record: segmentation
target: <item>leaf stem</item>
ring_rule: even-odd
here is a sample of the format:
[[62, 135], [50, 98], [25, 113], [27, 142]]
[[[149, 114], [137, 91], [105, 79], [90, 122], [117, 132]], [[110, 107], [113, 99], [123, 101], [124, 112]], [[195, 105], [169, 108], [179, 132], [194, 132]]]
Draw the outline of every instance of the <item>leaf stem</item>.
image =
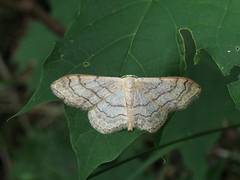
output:
[[220, 128], [216, 128], [216, 129], [203, 132], [198, 133], [188, 136], [182, 138], [159, 146], [157, 148], [155, 147], [143, 152], [131, 157], [124, 160], [111, 166], [97, 172], [90, 175], [87, 179], [90, 179], [102, 173], [114, 168], [115, 167], [119, 166], [130, 161], [139, 157], [150, 153], [156, 150], [159, 150], [160, 148], [164, 148], [171, 145], [182, 142], [192, 139], [207, 135], [208, 135], [219, 132], [234, 128], [236, 128], [240, 127], [240, 124], [234, 124], [236, 125], [231, 125], [226, 127]]

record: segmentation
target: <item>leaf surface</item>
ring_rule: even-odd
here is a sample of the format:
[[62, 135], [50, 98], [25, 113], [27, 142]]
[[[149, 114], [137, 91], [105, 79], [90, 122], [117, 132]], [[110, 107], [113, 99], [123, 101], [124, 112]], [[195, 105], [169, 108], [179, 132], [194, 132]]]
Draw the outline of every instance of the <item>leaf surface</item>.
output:
[[[63, 39], [55, 44], [53, 51], [43, 65], [43, 71], [41, 81], [39, 87], [29, 102], [17, 115], [25, 112], [40, 104], [48, 102], [57, 99], [50, 90], [50, 84], [55, 80], [67, 74], [86, 74], [117, 77], [129, 74], [135, 75], [139, 77], [152, 77], [181, 76], [185, 73], [184, 48], [183, 40], [179, 32], [182, 29], [187, 29], [191, 32], [196, 48], [195, 62], [198, 62], [200, 57], [200, 50], [204, 49], [211, 54], [213, 59], [221, 71], [223, 75], [227, 75], [233, 66], [239, 64], [239, 34], [240, 22], [236, 21], [239, 14], [240, 2], [236, 1], [224, 0], [217, 1], [203, 0], [196, 1], [190, 0], [178, 1], [170, 0], [166, 1], [134, 0], [104, 0], [100, 1], [94, 0], [90, 1], [82, 0], [80, 6], [80, 11], [77, 18], [71, 26]], [[80, 179], [84, 179], [98, 166], [103, 163], [111, 161], [117, 157], [133, 140], [139, 136], [142, 132], [136, 130], [132, 133], [125, 131], [109, 135], [102, 135], [95, 131], [89, 124], [86, 113], [80, 110], [76, 110], [65, 106], [73, 147], [78, 157]], [[179, 134], [185, 134], [184, 130]], [[155, 138], [158, 142], [161, 140]], [[236, 101], [240, 101], [238, 97]]]

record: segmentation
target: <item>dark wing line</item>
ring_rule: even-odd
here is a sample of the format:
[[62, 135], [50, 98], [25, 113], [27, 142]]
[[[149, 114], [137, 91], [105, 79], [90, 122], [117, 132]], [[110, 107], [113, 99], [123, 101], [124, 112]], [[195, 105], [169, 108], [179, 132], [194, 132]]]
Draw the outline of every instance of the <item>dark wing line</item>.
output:
[[175, 100], [178, 100], [179, 98], [187, 88], [186, 89], [186, 84], [188, 81], [187, 79], [184, 83], [184, 88], [181, 92], [177, 98], [174, 98], [165, 102], [161, 107], [164, 107], [166, 104]]
[[[66, 78], [69, 80], [68, 84], [70, 88], [73, 92], [73, 93], [79, 97], [84, 99], [90, 103], [92, 105], [94, 105], [90, 100], [81, 95], [77, 94], [71, 86], [70, 83], [71, 83], [71, 79], [68, 77]], [[64, 97], [64, 99], [65, 99], [65, 98]]]
[[127, 117], [126, 116], [125, 114], [119, 114], [115, 116], [110, 116], [108, 115], [103, 111], [99, 109], [98, 105], [97, 103], [96, 107], [101, 113], [105, 114], [106, 117], [111, 118], [115, 118], [121, 116]]
[[160, 94], [154, 99], [151, 100], [156, 101], [158, 99], [163, 95], [167, 93], [169, 93], [176, 89], [179, 78], [175, 81], [175, 84], [172, 88], [171, 90], [164, 92]]

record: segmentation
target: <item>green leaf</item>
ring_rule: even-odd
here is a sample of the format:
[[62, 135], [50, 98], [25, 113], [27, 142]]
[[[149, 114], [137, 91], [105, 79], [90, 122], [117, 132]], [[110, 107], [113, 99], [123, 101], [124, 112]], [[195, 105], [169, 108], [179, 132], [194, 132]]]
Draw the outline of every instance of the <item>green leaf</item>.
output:
[[[239, 51], [237, 50], [239, 36], [238, 31], [240, 27], [239, 23], [236, 19], [240, 5], [239, 1], [227, 1], [223, 0], [214, 2], [209, 0], [205, 0], [193, 1], [189, 0], [181, 1], [156, 1], [124, 0], [120, 1], [114, 0], [91, 1], [81, 0], [80, 13], [62, 40], [56, 44], [51, 54], [45, 62], [43, 66], [42, 77], [39, 87], [29, 102], [17, 115], [23, 113], [40, 104], [58, 99], [52, 93], [50, 89], [50, 84], [55, 80], [67, 74], [88, 74], [105, 76], [114, 76], [121, 77], [122, 75], [131, 74], [141, 77], [182, 76], [185, 71], [184, 51], [183, 40], [179, 32], [182, 29], [188, 29], [191, 33], [196, 46], [195, 62], [198, 62], [200, 57], [200, 50], [204, 49], [212, 55], [213, 59], [224, 75], [228, 74], [233, 66], [238, 64]], [[136, 130], [131, 133], [124, 131], [109, 135], [104, 135], [100, 134], [93, 129], [88, 122], [86, 113], [69, 107], [65, 107], [67, 117], [70, 131], [72, 144], [78, 158], [80, 179], [84, 179], [98, 166], [103, 163], [111, 161], [115, 158], [136, 138], [143, 132]], [[170, 121], [163, 132], [165, 138], [162, 142], [168, 142], [177, 138], [187, 132], [193, 133], [200, 130], [206, 130], [207, 127], [203, 126], [198, 129], [193, 128], [190, 120], [198, 114], [200, 119], [202, 118], [199, 111], [205, 109], [205, 105], [201, 100], [201, 104], [195, 109], [193, 105], [188, 111], [193, 110], [194, 116], [184, 111], [187, 115], [183, 117], [186, 122], [178, 122], [182, 125], [177, 126]], [[208, 86], [204, 86], [202, 95], [208, 103]], [[201, 71], [197, 77], [204, 76], [205, 71]], [[154, 137], [155, 142], [160, 142], [159, 137]], [[186, 125], [188, 125], [189, 131], [185, 130]], [[195, 80], [201, 80], [199, 77]]]
[[[202, 88], [202, 92], [199, 98], [189, 106], [186, 110], [177, 112], [171, 120], [168, 125], [164, 130], [163, 138], [162, 141], [171, 141], [178, 137], [184, 136], [184, 132], [186, 136], [186, 134], [192, 135], [198, 132], [202, 132], [211, 130], [217, 128], [223, 127], [224, 123], [228, 122], [231, 124], [239, 124], [240, 111], [236, 109], [232, 100], [228, 92], [227, 85], [229, 79], [223, 76], [221, 72], [207, 52], [203, 51], [201, 61], [195, 66], [189, 64], [188, 68], [187, 75], [193, 74], [196, 80]], [[184, 146], [181, 146], [179, 149], [183, 157], [185, 162], [188, 166], [194, 173], [194, 179], [199, 180], [206, 179], [206, 176], [208, 168], [209, 167], [206, 161], [206, 153], [211, 146], [216, 141], [220, 134], [220, 132], [209, 135], [210, 136], [205, 137], [200, 137], [195, 139]]]
[[[237, 82], [233, 82], [229, 84], [228, 85], [228, 89], [232, 98], [233, 99], [235, 104], [238, 109], [240, 109], [240, 81], [235, 81]], [[240, 78], [240, 76], [237, 77]]]
[[[42, 65], [46, 59], [54, 44], [53, 44], [56, 39], [59, 39], [59, 37], [51, 31], [43, 24], [37, 21], [32, 21], [29, 23], [29, 27], [27, 35], [23, 39], [20, 44], [18, 49], [17, 49], [14, 61], [18, 64], [18, 67], [20, 72], [25, 70], [29, 63], [33, 65], [32, 75], [27, 83], [28, 87], [28, 91], [32, 91], [36, 89], [40, 79], [42, 70]], [[76, 0], [69, 1], [61, 0], [50, 0], [51, 17], [52, 17], [60, 22], [63, 26], [68, 27], [77, 15], [79, 2]]]
[[[184, 50], [181, 38], [173, 23], [167, 23], [172, 20], [168, 13], [159, 3], [143, 2], [133, 1], [109, 2], [108, 6], [104, 3], [82, 1], [80, 14], [71, 27], [61, 42], [56, 44], [52, 53], [44, 64], [42, 80], [38, 89], [29, 102], [18, 114], [28, 111], [36, 105], [56, 99], [50, 90], [50, 84], [58, 78], [67, 74], [72, 74], [76, 73], [115, 76], [121, 76], [125, 74], [134, 74], [138, 76], [159, 76], [182, 75], [184, 71], [184, 63], [183, 58]], [[92, 127], [82, 126], [74, 126], [70, 123], [84, 120], [78, 116], [71, 116], [72, 111], [67, 108], [66, 113], [69, 123], [72, 143], [79, 160], [80, 178], [84, 179], [99, 165], [105, 162], [109, 162], [118, 156], [133, 140], [139, 136], [142, 132], [136, 131], [129, 133], [124, 131], [113, 135], [102, 135], [95, 131]], [[92, 147], [93, 152], [99, 154], [107, 152], [103, 158], [97, 158], [93, 153], [87, 156], [82, 151], [88, 154]], [[161, 21], [155, 22], [155, 16], [164, 17], [165, 21]], [[87, 157], [92, 162], [86, 164], [83, 157]], [[75, 141], [76, 137], [79, 140], [89, 138], [89, 141]], [[168, 31], [164, 30], [159, 33], [163, 24]], [[83, 112], [80, 110], [74, 110], [82, 116]], [[79, 132], [80, 128], [84, 128], [86, 132]], [[93, 141], [100, 144], [100, 149], [96, 144], [92, 144]], [[112, 155], [109, 154], [109, 148], [112, 149]], [[84, 112], [84, 119], [88, 119]], [[79, 151], [79, 146], [84, 148]], [[74, 122], [70, 119], [74, 117]], [[117, 149], [113, 148], [118, 145]], [[167, 40], [171, 37], [171, 41]], [[173, 51], [178, 53], [171, 53]]]

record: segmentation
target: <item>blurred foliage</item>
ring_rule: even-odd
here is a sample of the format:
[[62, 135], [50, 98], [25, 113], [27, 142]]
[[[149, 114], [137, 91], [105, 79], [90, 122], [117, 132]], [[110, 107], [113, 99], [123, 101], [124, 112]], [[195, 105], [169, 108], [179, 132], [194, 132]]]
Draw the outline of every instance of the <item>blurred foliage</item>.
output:
[[[25, 38], [24, 37], [19, 45], [19, 47], [16, 52], [15, 58], [15, 62], [18, 63], [19, 73], [25, 70], [29, 63], [33, 64], [33, 68], [31, 77], [27, 84], [29, 93], [35, 90], [39, 83], [41, 75], [42, 69], [42, 65], [46, 59], [54, 45], [54, 42], [60, 38], [56, 35], [54, 33], [50, 32], [48, 28], [41, 23], [37, 21], [30, 21], [28, 31]], [[76, 16], [77, 16], [79, 8], [79, 0], [64, 1], [66, 0], [49, 0], [49, 4], [51, 12], [51, 16], [59, 21], [63, 25], [66, 27], [70, 26]]]
[[71, 145], [69, 141], [67, 124], [64, 119], [58, 119], [53, 126], [45, 130], [35, 128], [33, 134], [27, 139], [23, 138], [20, 142], [22, 145], [13, 151], [13, 164], [14, 166], [9, 179], [16, 180], [41, 180], [39, 179], [63, 180], [67, 179], [71, 180], [75, 180], [78, 178], [76, 157], [72, 149]]

